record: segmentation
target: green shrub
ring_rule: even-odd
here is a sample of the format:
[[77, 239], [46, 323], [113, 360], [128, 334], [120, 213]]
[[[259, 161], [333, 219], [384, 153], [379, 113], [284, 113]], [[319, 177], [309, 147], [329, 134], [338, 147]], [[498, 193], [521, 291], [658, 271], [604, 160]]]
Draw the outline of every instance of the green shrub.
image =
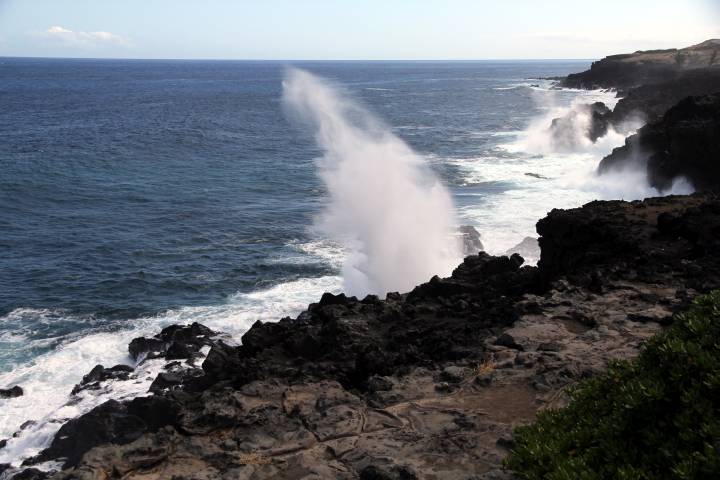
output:
[[570, 391], [571, 402], [565, 408], [539, 413], [536, 423], [516, 429], [516, 443], [505, 465], [521, 479], [572, 480], [625, 479], [705, 479], [720, 478], [720, 290], [696, 300], [687, 312], [677, 315], [671, 328], [651, 338], [634, 362], [618, 361], [611, 364], [607, 372], [585, 381]]

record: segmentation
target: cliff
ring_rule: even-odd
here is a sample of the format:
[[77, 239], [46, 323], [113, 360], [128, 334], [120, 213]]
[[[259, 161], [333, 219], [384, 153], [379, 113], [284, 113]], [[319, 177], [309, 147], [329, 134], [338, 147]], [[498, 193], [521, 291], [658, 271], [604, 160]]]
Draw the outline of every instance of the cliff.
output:
[[[698, 294], [720, 286], [720, 261], [715, 254], [720, 237], [720, 202], [710, 195], [648, 199], [642, 202], [594, 202], [573, 210], [554, 210], [537, 224], [542, 252], [538, 267], [523, 267], [521, 257], [492, 257], [482, 253], [468, 257], [447, 279], [434, 278], [408, 293], [358, 299], [326, 294], [297, 318], [256, 324], [244, 335], [242, 346], [231, 346], [202, 326], [170, 327], [153, 339], [135, 339], [131, 344], [132, 355], [168, 358], [167, 368], [154, 382], [151, 395], [123, 403], [111, 401], [61, 427], [50, 447], [26, 466], [45, 460], [58, 460], [65, 466], [53, 478], [323, 478], [402, 479], [425, 478], [506, 478], [500, 465], [512, 444], [512, 429], [533, 419], [536, 411], [565, 404], [564, 388], [604, 368], [610, 359], [634, 357], [643, 341], [663, 328], [674, 312]], [[94, 382], [123, 381], [100, 369], [77, 388], [89, 388]], [[199, 356], [203, 345], [212, 346], [200, 370], [181, 367]], [[45, 478], [42, 472], [29, 468], [23, 478]]]
[[661, 191], [670, 189], [674, 179], [682, 177], [690, 181], [696, 190], [718, 190], [720, 184], [720, 93], [717, 94], [686, 98], [670, 109], [660, 121], [644, 126], [635, 134], [627, 138], [624, 146], [614, 149], [612, 153], [602, 160], [597, 170], [600, 174], [628, 169], [641, 169], [646, 171], [649, 184]]

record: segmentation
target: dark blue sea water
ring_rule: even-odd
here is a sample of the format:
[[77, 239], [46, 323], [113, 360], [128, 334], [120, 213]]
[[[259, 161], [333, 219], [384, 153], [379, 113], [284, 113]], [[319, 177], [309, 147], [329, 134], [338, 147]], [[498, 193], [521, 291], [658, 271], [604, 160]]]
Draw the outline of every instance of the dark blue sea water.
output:
[[[96, 363], [125, 362], [127, 340], [139, 334], [151, 334], [167, 323], [197, 321], [238, 334], [258, 318], [273, 319], [297, 311], [325, 290], [337, 289], [342, 251], [314, 232], [313, 220], [327, 200], [313, 160], [321, 154], [308, 132], [288, 120], [281, 103], [284, 62], [71, 60], [0, 58], [0, 389], [10, 383], [22, 383], [29, 395], [0, 407], [0, 439], [11, 435], [22, 422], [39, 413], [30, 404], [47, 403], [46, 416], [63, 405], [73, 384]], [[566, 163], [537, 153], [519, 152], [507, 145], [548, 109], [537, 95], [551, 96], [565, 105], [578, 94], [538, 88], [533, 78], [562, 75], [587, 68], [589, 62], [309, 62], [293, 64], [341, 85], [427, 160], [450, 189], [462, 222], [478, 226], [495, 250], [532, 232], [534, 220], [560, 199], [536, 178], [523, 173]]]
[[[301, 277], [328, 275], [333, 268], [322, 261], [297, 263], [292, 243], [308, 241], [308, 229], [325, 196], [311, 160], [319, 154], [310, 137], [287, 121], [280, 103], [284, 63], [254, 62], [57, 60], [3, 59], [0, 63], [0, 317], [18, 308], [48, 308], [109, 318], [134, 318], [174, 307], [219, 302], [232, 293], [252, 291]], [[582, 68], [585, 63], [549, 62], [385, 63], [334, 62], [297, 65], [344, 85], [420, 153], [446, 157], [466, 157], [480, 155], [494, 139], [467, 133], [520, 130], [535, 111], [530, 92], [492, 89], [532, 77], [564, 74]], [[448, 185], [462, 184], [449, 164], [439, 170]]]

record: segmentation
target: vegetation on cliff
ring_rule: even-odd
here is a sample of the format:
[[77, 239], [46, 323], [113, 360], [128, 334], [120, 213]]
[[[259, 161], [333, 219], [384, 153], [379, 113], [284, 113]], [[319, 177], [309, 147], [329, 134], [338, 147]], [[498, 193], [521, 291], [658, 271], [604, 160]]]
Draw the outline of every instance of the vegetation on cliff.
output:
[[652, 338], [635, 361], [615, 361], [605, 373], [587, 380], [571, 391], [571, 401], [566, 408], [539, 413], [536, 423], [516, 429], [516, 443], [505, 465], [523, 479], [569, 480], [574, 479], [689, 479], [714, 478], [720, 471], [720, 290], [698, 298], [687, 312], [677, 315], [673, 324], [668, 330]]

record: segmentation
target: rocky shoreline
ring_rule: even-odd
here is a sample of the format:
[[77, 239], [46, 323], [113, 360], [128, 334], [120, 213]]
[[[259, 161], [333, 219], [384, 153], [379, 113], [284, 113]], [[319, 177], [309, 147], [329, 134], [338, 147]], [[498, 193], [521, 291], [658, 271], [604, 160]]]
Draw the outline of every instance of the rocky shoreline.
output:
[[690, 182], [696, 188], [702, 190], [717, 189], [720, 184], [720, 115], [720, 92], [712, 94], [685, 98], [669, 110], [660, 121], [644, 126], [635, 134], [627, 138], [624, 146], [617, 148], [600, 162], [598, 170], [601, 174], [636, 167], [645, 168], [650, 186], [665, 192], [670, 189], [675, 179], [682, 177]]
[[720, 184], [718, 170], [718, 139], [720, 132], [720, 40], [713, 39], [688, 48], [638, 52], [607, 57], [592, 64], [589, 70], [559, 79], [559, 85], [570, 88], [614, 89], [620, 98], [612, 111], [601, 102], [581, 106], [562, 117], [554, 120], [548, 131], [560, 147], [567, 143], [568, 132], [573, 133], [579, 126], [585, 129], [585, 136], [594, 143], [611, 129], [627, 135], [640, 123], [646, 125], [627, 138], [624, 146], [616, 149], [599, 163], [597, 172], [601, 175], [611, 172], [646, 172], [648, 184], [662, 193], [671, 191], [674, 182], [681, 179], [688, 182], [695, 190], [718, 190]]
[[[609, 361], [634, 357], [646, 339], [663, 329], [694, 297], [720, 287], [720, 199], [717, 192], [717, 98], [689, 99], [640, 132], [603, 161], [600, 168], [634, 161], [628, 150], [637, 143], [650, 153], [642, 168], [660, 172], [658, 188], [683, 175], [706, 193], [646, 199], [642, 201], [597, 201], [571, 210], [554, 210], [536, 224], [541, 252], [538, 266], [524, 266], [521, 255], [494, 257], [481, 252], [467, 257], [448, 278], [434, 278], [406, 293], [390, 293], [383, 299], [371, 295], [361, 299], [326, 293], [296, 318], [284, 318], [275, 323], [256, 322], [237, 346], [220, 333], [199, 324], [167, 327], [154, 337], [133, 339], [127, 351], [138, 364], [161, 359], [166, 366], [153, 380], [147, 395], [123, 402], [111, 400], [63, 425], [48, 448], [19, 467], [0, 465], [0, 479], [265, 479], [511, 479], [501, 466], [513, 444], [513, 428], [531, 422], [538, 411], [566, 404], [566, 388], [604, 369]], [[720, 45], [711, 40], [692, 51], [641, 52], [597, 62], [589, 72], [567, 77], [565, 86], [619, 88], [627, 95], [625, 105], [640, 104], [670, 84], [659, 81], [672, 70], [672, 81], [687, 86], [684, 75], [699, 75], [703, 90], [716, 72], [714, 54]], [[73, 394], [103, 388], [111, 382], [136, 382], [137, 366], [120, 365], [112, 367], [97, 366], [74, 388]], [[613, 112], [593, 105], [598, 137], [616, 115], [628, 116], [621, 101]], [[640, 77], [622, 74], [607, 84], [620, 67], [639, 73], [637, 56], [659, 62]], [[689, 154], [700, 138], [706, 155]], [[667, 59], [681, 52], [682, 69]], [[713, 58], [709, 68], [700, 65]], [[666, 151], [670, 159], [655, 154]]]
[[[138, 358], [163, 357], [171, 362], [152, 384], [151, 395], [123, 403], [110, 401], [62, 426], [51, 446], [25, 466], [54, 459], [64, 467], [51, 477], [67, 479], [134, 478], [398, 478], [510, 478], [500, 466], [511, 445], [513, 427], [531, 421], [538, 410], [565, 404], [564, 388], [603, 369], [610, 359], [634, 357], [645, 339], [662, 329], [693, 297], [720, 286], [720, 259], [715, 255], [720, 239], [720, 201], [712, 193], [649, 199], [641, 202], [594, 202], [573, 210], [554, 210], [537, 224], [542, 254], [538, 267], [523, 266], [521, 257], [470, 256], [446, 279], [435, 278], [405, 294], [389, 294], [385, 300], [370, 295], [363, 300], [328, 294], [294, 320], [255, 324], [244, 336], [242, 346], [231, 346], [202, 325], [168, 327], [155, 338], [133, 340], [129, 351]], [[91, 388], [108, 381], [123, 381], [124, 367], [94, 369], [77, 388]], [[30, 467], [14, 478], [44, 478], [48, 475]], [[200, 368], [191, 366], [208, 346], [210, 350]]]

